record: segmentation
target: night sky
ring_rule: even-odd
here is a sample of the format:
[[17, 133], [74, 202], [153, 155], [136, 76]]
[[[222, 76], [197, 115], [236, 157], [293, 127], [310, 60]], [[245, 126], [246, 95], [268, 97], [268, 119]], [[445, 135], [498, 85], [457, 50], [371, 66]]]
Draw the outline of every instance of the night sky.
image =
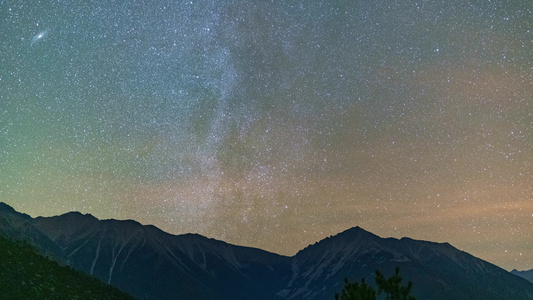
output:
[[450, 243], [458, 248], [507, 269], [533, 269], [533, 6], [530, 1], [301, 1], [208, 0], [204, 1], [0, 1], [0, 200], [32, 216], [52, 216], [75, 210], [101, 218], [134, 219], [175, 234], [193, 233], [291, 256], [307, 245], [357, 225], [383, 237], [404, 237]]

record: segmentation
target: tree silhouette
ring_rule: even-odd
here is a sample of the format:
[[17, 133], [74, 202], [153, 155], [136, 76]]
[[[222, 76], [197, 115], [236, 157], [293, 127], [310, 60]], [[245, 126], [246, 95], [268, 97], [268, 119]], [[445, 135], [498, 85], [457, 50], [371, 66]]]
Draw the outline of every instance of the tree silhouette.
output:
[[376, 281], [378, 288], [378, 295], [382, 292], [388, 293], [387, 294], [386, 300], [416, 300], [416, 298], [410, 295], [412, 287], [412, 283], [410, 280], [406, 286], [402, 286], [401, 281], [403, 280], [399, 274], [399, 267], [396, 267], [395, 271], [395, 275], [387, 279], [384, 276], [380, 271], [376, 271]]
[[412, 282], [408, 281], [407, 286], [402, 286], [402, 279], [399, 273], [399, 267], [396, 266], [395, 275], [387, 279], [378, 269], [376, 272], [376, 278], [375, 278], [378, 289], [377, 294], [373, 288], [365, 283], [365, 279], [363, 278], [360, 284], [356, 282], [352, 283], [345, 277], [345, 286], [341, 295], [337, 294], [335, 296], [335, 300], [376, 300], [378, 295], [383, 292], [387, 294], [385, 300], [416, 300], [416, 298], [410, 295], [412, 287]]
[[363, 277], [360, 286], [357, 282], [351, 283], [345, 277], [345, 286], [343, 290], [341, 295], [337, 294], [335, 296], [335, 300], [351, 300], [355, 299], [360, 300], [376, 300], [376, 293], [374, 289], [370, 286], [365, 283], [365, 279]]

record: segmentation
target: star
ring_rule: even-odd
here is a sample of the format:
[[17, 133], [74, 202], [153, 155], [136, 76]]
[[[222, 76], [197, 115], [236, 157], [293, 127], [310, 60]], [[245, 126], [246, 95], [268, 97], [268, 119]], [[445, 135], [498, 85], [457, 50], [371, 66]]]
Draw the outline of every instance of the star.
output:
[[[264, 1], [242, 0], [170, 1], [89, 1], [87, 5], [71, 5], [65, 0], [29, 3], [7, 0], [1, 26], [0, 92], [0, 200], [33, 216], [51, 216], [75, 210], [101, 218], [134, 219], [175, 234], [192, 232], [234, 243], [290, 255], [309, 244], [357, 225], [381, 236], [408, 237], [449, 243], [509, 270], [533, 268], [533, 253], [527, 241], [533, 239], [533, 178], [532, 97], [533, 93], [531, 9], [526, 0], [508, 6], [492, 1], [425, 1], [423, 6], [399, 0], [383, 6], [370, 1]], [[510, 255], [501, 255], [504, 244]]]

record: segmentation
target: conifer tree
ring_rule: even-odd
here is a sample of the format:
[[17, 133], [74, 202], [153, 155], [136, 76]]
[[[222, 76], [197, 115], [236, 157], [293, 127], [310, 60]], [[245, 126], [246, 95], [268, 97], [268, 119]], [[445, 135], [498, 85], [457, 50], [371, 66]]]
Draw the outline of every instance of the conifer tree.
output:
[[401, 284], [402, 279], [399, 273], [399, 267], [396, 267], [395, 271], [395, 275], [387, 279], [384, 276], [380, 271], [376, 271], [376, 283], [378, 287], [378, 294], [381, 294], [381, 292], [385, 292], [387, 295], [386, 300], [416, 300], [416, 298], [410, 295], [412, 287], [412, 283], [413, 282], [409, 281], [406, 287]]
[[335, 296], [335, 300], [376, 300], [376, 293], [374, 289], [370, 286], [365, 283], [365, 279], [363, 278], [360, 285], [356, 282], [350, 283], [346, 277], [345, 279], [345, 286], [343, 290], [341, 295], [337, 294]]
[[376, 272], [376, 278], [375, 278], [378, 289], [377, 294], [373, 288], [365, 283], [365, 279], [363, 278], [360, 284], [356, 282], [352, 283], [345, 279], [345, 286], [341, 295], [337, 294], [335, 296], [335, 300], [376, 300], [378, 295], [384, 292], [386, 295], [386, 300], [416, 300], [416, 298], [410, 295], [413, 283], [409, 281], [406, 286], [402, 286], [402, 279], [399, 273], [399, 267], [396, 267], [395, 274], [389, 278], [386, 278], [378, 269]]

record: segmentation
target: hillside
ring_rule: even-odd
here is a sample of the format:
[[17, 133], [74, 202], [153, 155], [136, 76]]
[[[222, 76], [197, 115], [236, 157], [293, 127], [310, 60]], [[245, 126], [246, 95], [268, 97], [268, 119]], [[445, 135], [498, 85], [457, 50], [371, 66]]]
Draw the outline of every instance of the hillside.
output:
[[0, 235], [0, 299], [118, 299], [132, 299], [134, 298], [92, 277], [52, 261], [38, 253], [37, 249], [25, 242], [14, 241]]

